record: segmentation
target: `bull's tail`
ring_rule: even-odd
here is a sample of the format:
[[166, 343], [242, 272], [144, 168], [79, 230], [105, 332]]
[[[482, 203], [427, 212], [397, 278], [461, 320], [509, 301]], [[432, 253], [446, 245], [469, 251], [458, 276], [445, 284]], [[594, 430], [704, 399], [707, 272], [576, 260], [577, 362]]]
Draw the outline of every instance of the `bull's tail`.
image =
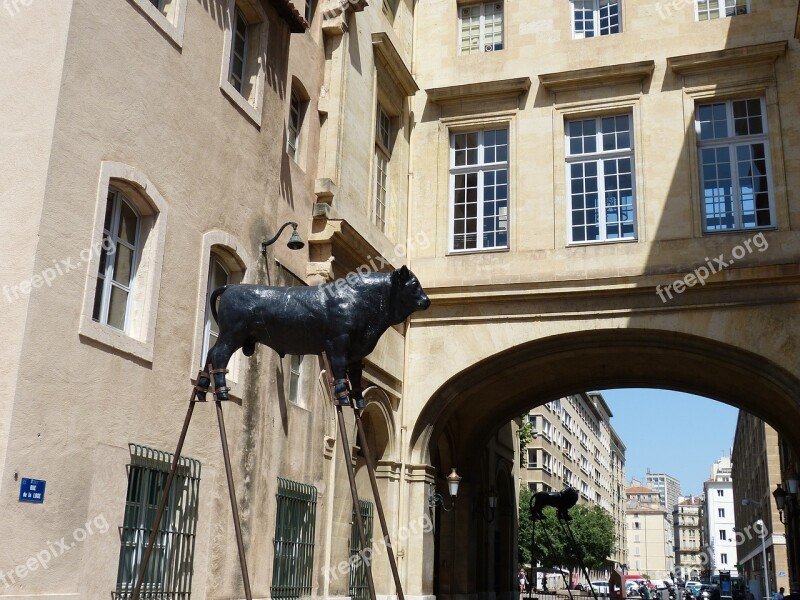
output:
[[229, 285], [225, 285], [216, 289], [212, 292], [209, 300], [210, 308], [214, 320], [218, 322], [218, 319], [216, 303], [217, 298], [224, 293], [227, 289]]

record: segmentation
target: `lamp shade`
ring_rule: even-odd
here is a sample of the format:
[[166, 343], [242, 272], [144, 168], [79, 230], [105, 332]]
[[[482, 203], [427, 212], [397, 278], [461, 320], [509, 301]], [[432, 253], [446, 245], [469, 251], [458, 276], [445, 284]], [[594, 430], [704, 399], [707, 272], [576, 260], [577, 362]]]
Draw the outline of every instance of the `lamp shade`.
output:
[[785, 475], [788, 491], [791, 494], [797, 494], [798, 490], [798, 475], [796, 471], [792, 468], [790, 468]]
[[451, 497], [455, 498], [457, 496], [459, 485], [462, 479], [457, 473], [454, 466], [447, 478], [449, 492]]
[[492, 511], [496, 508], [498, 500], [497, 494], [493, 486], [489, 491], [488, 498], [489, 507]]
[[293, 250], [297, 250], [302, 249], [305, 245], [295, 228], [293, 231], [287, 244], [288, 248]]
[[773, 492], [774, 500], [775, 498], [776, 505], [779, 511], [783, 510], [785, 506], [786, 498], [788, 492], [782, 488], [781, 484], [778, 484], [776, 488]]

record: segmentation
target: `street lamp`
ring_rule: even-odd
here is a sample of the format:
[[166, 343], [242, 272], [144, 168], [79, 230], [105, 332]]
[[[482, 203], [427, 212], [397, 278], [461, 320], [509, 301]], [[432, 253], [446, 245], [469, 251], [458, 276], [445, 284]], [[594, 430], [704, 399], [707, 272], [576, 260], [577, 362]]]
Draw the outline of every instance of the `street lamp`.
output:
[[783, 489], [781, 484], [779, 483], [776, 488], [773, 492], [773, 496], [775, 500], [776, 505], [779, 512], [779, 518], [781, 523], [785, 524], [783, 512], [786, 503], [787, 497], [791, 498], [790, 493]]
[[[771, 599], [769, 575], [767, 565], [766, 546], [765, 542], [766, 538], [767, 528], [763, 520], [764, 519], [758, 519], [754, 524], [759, 526], [761, 530], [761, 542], [764, 577], [766, 596], [766, 600], [770, 600]], [[747, 507], [752, 503], [762, 507], [763, 502], [744, 497], [741, 501], [742, 506]]]
[[289, 240], [287, 243], [287, 247], [292, 250], [298, 250], [303, 248], [305, 244], [304, 243], [297, 232], [298, 223], [289, 221], [283, 224], [275, 235], [268, 240], [264, 239], [261, 244], [261, 252], [266, 258], [267, 247], [276, 241], [286, 227], [291, 226], [293, 230]]
[[448, 490], [451, 497], [451, 506], [448, 508], [442, 495], [435, 491], [434, 487], [432, 485], [428, 501], [428, 507], [433, 508], [439, 506], [444, 510], [448, 512], [452, 510], [455, 506], [456, 497], [458, 492], [459, 485], [462, 479], [457, 473], [455, 467], [452, 467], [451, 472], [447, 478], [448, 486]]
[[479, 510], [476, 505], [473, 512], [479, 514], [487, 523], [491, 523], [494, 519], [498, 500], [498, 496], [493, 486], [489, 490], [487, 498], [488, 504], [488, 517], [483, 506]]
[[767, 563], [765, 539], [766, 539], [766, 526], [762, 518], [754, 522], [760, 525], [761, 529], [761, 538], [762, 556], [764, 572], [764, 576], [766, 596], [766, 600], [770, 600], [771, 598], [769, 576], [767, 569]]

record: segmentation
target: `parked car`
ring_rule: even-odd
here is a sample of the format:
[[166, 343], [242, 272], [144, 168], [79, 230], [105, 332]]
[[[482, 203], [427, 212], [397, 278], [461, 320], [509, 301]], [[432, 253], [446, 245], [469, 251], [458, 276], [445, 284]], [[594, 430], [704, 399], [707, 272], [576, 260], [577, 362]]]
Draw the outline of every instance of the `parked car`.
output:
[[600, 595], [609, 596], [609, 585], [607, 581], [595, 581], [590, 583], [596, 594]]
[[714, 584], [703, 584], [699, 590], [698, 599], [701, 600], [719, 600], [720, 595], [718, 586]]
[[699, 581], [695, 580], [690, 580], [686, 582], [685, 589], [690, 592], [693, 597], [697, 597], [703, 584]]

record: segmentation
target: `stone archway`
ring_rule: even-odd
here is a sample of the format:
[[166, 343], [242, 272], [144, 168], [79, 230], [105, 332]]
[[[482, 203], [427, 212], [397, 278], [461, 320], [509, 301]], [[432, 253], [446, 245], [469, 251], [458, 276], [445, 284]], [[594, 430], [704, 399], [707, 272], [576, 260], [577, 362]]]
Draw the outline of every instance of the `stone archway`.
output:
[[[669, 389], [703, 396], [729, 404], [756, 415], [776, 428], [795, 449], [800, 449], [800, 431], [790, 425], [800, 422], [800, 380], [776, 361], [736, 346], [716, 340], [681, 332], [639, 328], [589, 330], [555, 335], [511, 347], [487, 357], [453, 375], [435, 390], [416, 415], [407, 452], [423, 465], [432, 465], [435, 473], [449, 472], [450, 466], [457, 466], [461, 475], [475, 486], [484, 476], [479, 469], [483, 450], [500, 428], [532, 407], [563, 396], [593, 389], [640, 387]], [[489, 582], [511, 575], [498, 573], [483, 579], [474, 576], [477, 569], [489, 566], [476, 564], [480, 553], [466, 543], [458, 547], [462, 555], [456, 555], [454, 579], [472, 583], [460, 588], [457, 595], [480, 598], [493, 597], [502, 592], [497, 585], [479, 587], [479, 581]], [[456, 531], [471, 527], [469, 510], [456, 513]], [[428, 560], [433, 558], [433, 540], [421, 541], [420, 548], [430, 552]], [[446, 438], [450, 451], [446, 461], [437, 450]], [[430, 580], [419, 582], [422, 593], [430, 593]], [[442, 561], [447, 562], [446, 548], [441, 547]], [[514, 487], [497, 492], [514, 495]], [[418, 560], [426, 561], [425, 552]]]

